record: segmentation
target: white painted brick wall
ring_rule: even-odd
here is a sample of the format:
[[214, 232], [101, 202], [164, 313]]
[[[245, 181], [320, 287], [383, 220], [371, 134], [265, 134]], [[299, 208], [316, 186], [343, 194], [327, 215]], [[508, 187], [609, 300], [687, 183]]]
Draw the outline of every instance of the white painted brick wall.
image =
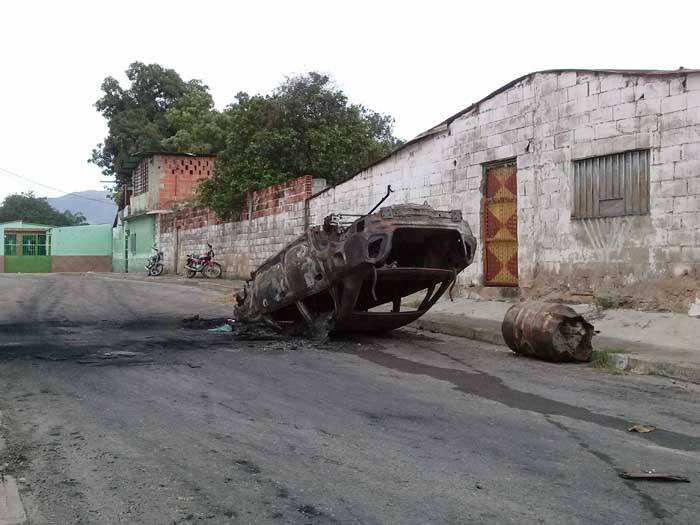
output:
[[[675, 262], [699, 262], [700, 242], [700, 80], [699, 74], [651, 76], [567, 72], [535, 75], [491, 98], [450, 124], [449, 129], [432, 135], [311, 200], [310, 205], [312, 223], [318, 223], [330, 212], [362, 213], [369, 210], [384, 194], [388, 183], [396, 190], [386, 204], [426, 201], [437, 208], [457, 207], [467, 217], [480, 245], [474, 264], [460, 276], [461, 285], [482, 280], [481, 227], [481, 185], [484, 163], [517, 157], [519, 206], [519, 270], [522, 287], [528, 287], [539, 271], [561, 272], [576, 265], [620, 263], [620, 267], [635, 267], [634, 275], [623, 276], [628, 281], [643, 280], [672, 270]], [[620, 152], [637, 148], [651, 148], [651, 212], [646, 216], [598, 220], [598, 230], [571, 218], [571, 194], [572, 160]], [[629, 230], [620, 247], [610, 246], [602, 231], [622, 225]]]

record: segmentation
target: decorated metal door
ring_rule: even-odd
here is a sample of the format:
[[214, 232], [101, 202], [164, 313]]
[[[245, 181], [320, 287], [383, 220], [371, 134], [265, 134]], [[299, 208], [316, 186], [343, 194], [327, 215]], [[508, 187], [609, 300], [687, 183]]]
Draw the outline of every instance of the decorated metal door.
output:
[[515, 161], [487, 167], [485, 175], [484, 213], [484, 285], [489, 286], [518, 286], [517, 210], [517, 171]]

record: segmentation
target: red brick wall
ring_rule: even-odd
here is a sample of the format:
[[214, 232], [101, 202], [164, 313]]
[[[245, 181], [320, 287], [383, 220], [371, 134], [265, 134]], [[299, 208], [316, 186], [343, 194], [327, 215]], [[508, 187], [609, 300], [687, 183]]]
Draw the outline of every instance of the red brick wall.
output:
[[170, 214], [160, 216], [160, 233], [168, 233], [174, 231], [177, 227], [185, 230], [198, 228], [213, 224], [221, 224], [225, 222], [218, 218], [214, 212], [207, 208], [198, 207], [196, 208], [186, 208]]
[[242, 208], [241, 220], [248, 220], [252, 202], [252, 219], [277, 214], [287, 211], [292, 211], [292, 204], [302, 201], [311, 197], [312, 193], [313, 178], [310, 174], [280, 184], [274, 185], [252, 192], [247, 195]]
[[[249, 193], [244, 200], [240, 220], [248, 220], [248, 210], [252, 207], [252, 219], [281, 213], [287, 211], [291, 211], [294, 203], [300, 202], [311, 197], [312, 193], [312, 183], [313, 179], [311, 175], [300, 177], [280, 184], [274, 185]], [[215, 213], [207, 208], [187, 208], [171, 214], [160, 216], [160, 233], [168, 233], [173, 231], [178, 227], [185, 230], [198, 228], [213, 224], [221, 224], [225, 222], [218, 218]]]
[[170, 209], [175, 202], [192, 200], [196, 189], [201, 180], [211, 177], [214, 167], [215, 156], [199, 157], [192, 157], [181, 155], [156, 155], [154, 160], [160, 186], [160, 209]]
[[112, 272], [112, 256], [52, 256], [52, 272]]

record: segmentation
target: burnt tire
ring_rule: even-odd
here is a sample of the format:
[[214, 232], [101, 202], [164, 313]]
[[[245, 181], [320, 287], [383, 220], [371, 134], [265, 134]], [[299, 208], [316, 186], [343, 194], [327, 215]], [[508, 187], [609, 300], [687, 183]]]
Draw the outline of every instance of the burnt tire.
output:
[[222, 268], [219, 263], [213, 262], [208, 265], [203, 271], [204, 276], [208, 278], [217, 278], [221, 277], [222, 273]]

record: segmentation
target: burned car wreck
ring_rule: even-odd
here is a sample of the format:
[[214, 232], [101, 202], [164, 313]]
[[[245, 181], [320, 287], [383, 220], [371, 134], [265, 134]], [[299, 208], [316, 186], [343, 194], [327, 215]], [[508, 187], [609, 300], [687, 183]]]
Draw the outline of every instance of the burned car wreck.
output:
[[[243, 291], [236, 296], [235, 318], [242, 322], [264, 321], [279, 329], [289, 328], [314, 333], [354, 331], [377, 332], [392, 330], [414, 321], [426, 312], [455, 282], [457, 275], [472, 262], [476, 246], [475, 239], [460, 210], [438, 211], [426, 205], [404, 204], [384, 207], [375, 212], [385, 197], [372, 211], [351, 221], [345, 216], [333, 214], [325, 218], [323, 226], [312, 227], [253, 272]], [[415, 310], [402, 311], [402, 298], [425, 289], [425, 295]], [[372, 310], [381, 305], [388, 305], [378, 311]]]

